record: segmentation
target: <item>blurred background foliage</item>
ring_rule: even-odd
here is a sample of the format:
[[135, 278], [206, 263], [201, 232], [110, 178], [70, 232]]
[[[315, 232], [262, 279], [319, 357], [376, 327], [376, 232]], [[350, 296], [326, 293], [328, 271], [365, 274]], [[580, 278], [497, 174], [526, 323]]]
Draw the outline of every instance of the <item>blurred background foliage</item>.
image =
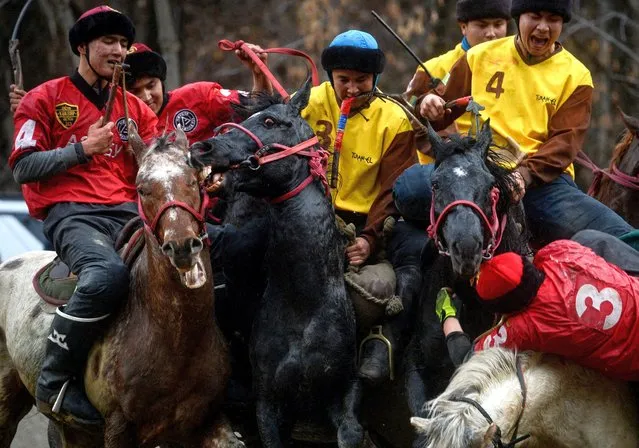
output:
[[[318, 64], [321, 51], [337, 33], [350, 28], [364, 29], [376, 36], [387, 57], [387, 68], [380, 80], [380, 86], [385, 92], [401, 93], [413, 75], [416, 65], [410, 56], [371, 15], [371, 9], [375, 9], [424, 60], [441, 54], [460, 42], [460, 33], [455, 18], [455, 2], [450, 0], [282, 0], [141, 0], [100, 2], [92, 0], [35, 0], [27, 12], [19, 33], [26, 90], [47, 80], [72, 73], [78, 63], [67, 42], [68, 30], [83, 11], [105, 3], [129, 15], [137, 26], [137, 40], [146, 43], [164, 55], [169, 65], [168, 89], [197, 80], [214, 80], [229, 88], [250, 89], [250, 75], [233, 55], [219, 50], [216, 43], [221, 39], [240, 40], [256, 43], [264, 47], [288, 47], [300, 49], [310, 54]], [[638, 115], [639, 81], [639, 0], [574, 0], [574, 18], [565, 28], [560, 41], [592, 71], [595, 84], [595, 96], [592, 123], [584, 150], [598, 165], [607, 166], [615, 141], [623, 126], [616, 110], [617, 105], [629, 114]], [[11, 147], [13, 127], [8, 107], [8, 86], [13, 80], [7, 48], [14, 25], [25, 0], [0, 0], [0, 128], [0, 192], [18, 191], [6, 163]], [[288, 90], [296, 89], [308, 75], [302, 59], [271, 54], [268, 64]], [[577, 179], [583, 187], [589, 183], [590, 173], [580, 170]], [[511, 35], [517, 31], [512, 22], [509, 27]]]

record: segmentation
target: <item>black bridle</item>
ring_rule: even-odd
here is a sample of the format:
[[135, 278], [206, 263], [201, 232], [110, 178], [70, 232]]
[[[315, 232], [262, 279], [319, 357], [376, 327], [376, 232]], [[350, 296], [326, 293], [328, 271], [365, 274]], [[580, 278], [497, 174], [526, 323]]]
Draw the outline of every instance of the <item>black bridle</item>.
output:
[[[500, 427], [495, 424], [496, 430], [495, 434], [493, 435], [492, 442], [494, 448], [512, 448], [517, 444], [529, 438], [531, 434], [526, 434], [517, 438], [520, 422], [525, 408], [527, 395], [527, 390], [519, 356], [517, 354], [516, 361], [516, 371], [522, 392], [522, 405], [514, 427], [513, 434], [510, 442], [504, 442], [502, 439], [502, 435]], [[480, 412], [490, 425], [494, 424], [493, 420], [486, 410], [475, 400], [465, 397], [456, 397], [451, 399], [450, 401], [463, 402], [471, 405]]]

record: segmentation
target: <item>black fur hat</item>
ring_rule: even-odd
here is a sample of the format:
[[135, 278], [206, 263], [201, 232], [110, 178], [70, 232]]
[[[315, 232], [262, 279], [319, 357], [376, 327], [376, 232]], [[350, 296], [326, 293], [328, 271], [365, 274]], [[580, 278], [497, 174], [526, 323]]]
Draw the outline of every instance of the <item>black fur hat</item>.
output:
[[122, 35], [128, 39], [128, 49], [134, 41], [135, 35], [135, 27], [129, 18], [120, 12], [108, 6], [99, 6], [85, 12], [77, 21], [69, 31], [68, 39], [73, 52], [79, 56], [77, 47], [82, 44], [85, 44], [99, 37], [112, 34]]
[[470, 22], [468, 21], [488, 18], [496, 18], [511, 19], [511, 0], [458, 0], [456, 6], [457, 20], [461, 22]]
[[167, 68], [166, 62], [160, 54], [152, 50], [146, 45], [142, 43], [134, 43], [129, 50], [125, 59], [125, 63], [129, 65], [126, 76], [126, 82], [130, 87], [139, 79], [144, 76], [148, 76], [158, 78], [163, 82], [166, 80]]
[[571, 20], [572, 10], [572, 0], [513, 0], [511, 13], [513, 17], [519, 17], [522, 13], [546, 11], [562, 16], [565, 24]]
[[379, 74], [383, 72], [385, 61], [384, 53], [379, 48], [376, 40], [368, 33], [357, 30], [350, 30], [336, 36], [328, 47], [323, 50], [321, 57], [322, 68], [330, 74], [335, 69], [339, 69], [354, 70], [365, 73]]

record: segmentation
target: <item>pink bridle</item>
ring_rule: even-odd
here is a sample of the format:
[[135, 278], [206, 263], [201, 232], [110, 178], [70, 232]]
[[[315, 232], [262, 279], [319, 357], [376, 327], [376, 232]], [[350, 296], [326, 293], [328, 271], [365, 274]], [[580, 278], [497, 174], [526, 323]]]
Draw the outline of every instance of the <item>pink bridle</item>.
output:
[[[284, 158], [293, 155], [301, 155], [309, 158], [310, 171], [310, 175], [291, 191], [270, 200], [272, 204], [283, 202], [298, 194], [315, 179], [320, 179], [325, 189], [326, 195], [330, 194], [328, 183], [326, 177], [326, 168], [328, 157], [328, 152], [320, 148], [313, 151], [308, 151], [307, 149], [319, 145], [319, 141], [316, 135], [292, 147], [276, 143], [265, 145], [252, 131], [239, 124], [230, 122], [220, 125], [216, 130], [216, 135], [228, 128], [234, 128], [240, 130], [253, 140], [258, 147], [257, 152], [238, 164], [231, 166], [230, 169], [237, 169], [247, 167], [252, 170], [258, 170], [261, 166]], [[271, 148], [279, 149], [280, 151], [272, 154], [262, 155]]]
[[491, 259], [499, 245], [500, 245], [507, 220], [507, 216], [505, 213], [500, 220], [497, 215], [497, 205], [500, 195], [498, 187], [493, 187], [490, 194], [491, 202], [491, 219], [488, 218], [484, 212], [478, 205], [471, 201], [465, 200], [460, 200], [454, 201], [447, 205], [438, 217], [435, 220], [435, 191], [433, 189], [430, 212], [430, 224], [427, 229], [428, 235], [435, 243], [440, 253], [447, 256], [451, 256], [448, 250], [442, 243], [439, 236], [439, 230], [446, 217], [455, 207], [462, 206], [469, 206], [481, 219], [483, 225], [489, 230], [491, 237], [487, 245], [482, 251], [483, 259]]
[[210, 243], [206, 229], [206, 215], [209, 204], [209, 195], [204, 191], [200, 192], [201, 201], [200, 210], [198, 211], [187, 203], [180, 201], [170, 201], [163, 204], [158, 211], [153, 219], [150, 223], [143, 209], [140, 195], [138, 195], [138, 209], [139, 215], [143, 222], [146, 230], [153, 236], [160, 245], [162, 244], [157, 233], [157, 228], [159, 221], [165, 212], [171, 208], [182, 208], [191, 214], [200, 224], [200, 235], [197, 237], [208, 247]]

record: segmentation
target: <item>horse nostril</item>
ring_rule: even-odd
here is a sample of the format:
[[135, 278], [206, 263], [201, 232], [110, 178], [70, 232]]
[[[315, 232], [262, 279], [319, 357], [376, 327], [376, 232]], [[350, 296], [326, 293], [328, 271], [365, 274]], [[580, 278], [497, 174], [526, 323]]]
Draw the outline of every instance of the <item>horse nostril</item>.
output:
[[161, 248], [163, 254], [168, 257], [173, 257], [175, 252], [174, 245], [175, 244], [171, 241], [164, 243]]
[[202, 251], [202, 250], [204, 246], [200, 238], [191, 238], [189, 242], [190, 246], [191, 254], [196, 254]]

